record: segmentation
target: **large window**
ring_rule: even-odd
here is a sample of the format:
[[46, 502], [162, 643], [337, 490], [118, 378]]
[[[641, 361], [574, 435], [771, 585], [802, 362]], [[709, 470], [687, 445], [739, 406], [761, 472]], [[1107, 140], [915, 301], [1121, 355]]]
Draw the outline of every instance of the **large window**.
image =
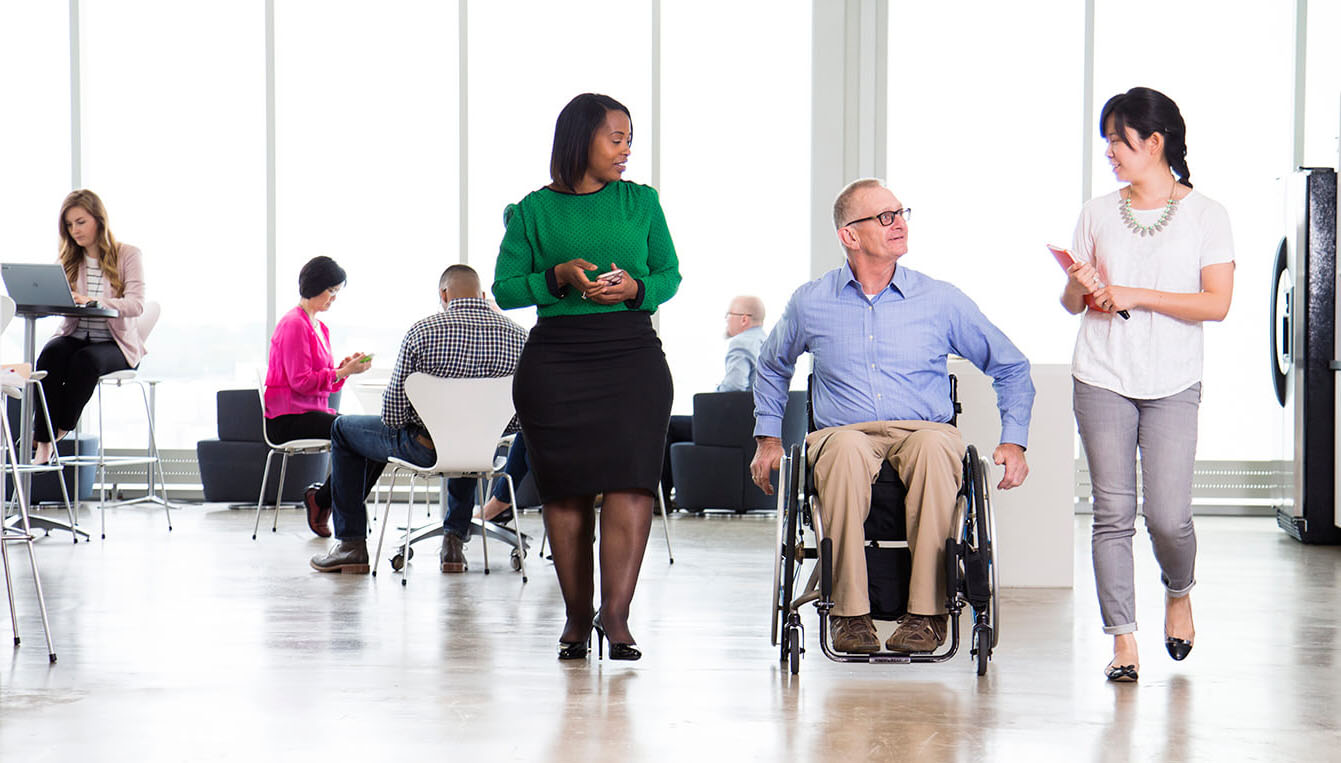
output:
[[[163, 448], [193, 448], [197, 440], [215, 436], [214, 392], [241, 382], [255, 385], [248, 371], [262, 362], [260, 339], [265, 316], [265, 217], [264, 18], [260, 3], [182, 3], [171, 0], [84, 0], [82, 7], [84, 110], [84, 180], [104, 200], [114, 235], [143, 251], [147, 297], [162, 304], [162, 317], [147, 342], [149, 352], [141, 366], [142, 375], [162, 379], [157, 398], [158, 442]], [[106, 441], [113, 448], [143, 444], [143, 414], [132, 399], [123, 405], [114, 398], [107, 405]]]
[[[437, 286], [442, 269], [459, 261], [458, 120], [458, 7], [438, 0], [380, 3], [362, 1], [291, 0], [276, 4], [277, 316], [297, 306], [298, 272], [315, 255], [331, 256], [348, 272], [348, 283], [331, 310], [320, 317], [330, 326], [336, 360], [353, 352], [374, 352], [374, 370], [391, 370], [404, 332], [416, 320], [439, 309]], [[351, 395], [346, 395], [341, 410], [358, 411]]]
[[[68, 5], [61, 3], [4, 3], [0, 5], [0, 102], [6, 117], [0, 119], [0, 229], [5, 239], [5, 250], [0, 259], [6, 262], [55, 262], [58, 246], [58, 214], [62, 199], [70, 189], [70, 98]], [[7, 362], [18, 362], [22, 356], [22, 330], [17, 321], [5, 335], [1, 357]], [[55, 318], [38, 322], [40, 343], [60, 324]]]
[[676, 386], [675, 412], [692, 413], [692, 394], [713, 390], [725, 371], [724, 314], [733, 295], [747, 294], [762, 297], [766, 308], [766, 329], [775, 323], [792, 291], [809, 277], [811, 9], [808, 3], [779, 4], [760, 0], [727, 4], [695, 0], [662, 5], [662, 201], [679, 258], [683, 280], [678, 295], [661, 310], [660, 331]]
[[1308, 166], [1338, 167], [1340, 147], [1337, 139], [1341, 134], [1341, 46], [1336, 44], [1336, 34], [1341, 28], [1341, 2], [1314, 2], [1307, 5], [1305, 146], [1303, 165]]
[[[1280, 410], [1272, 394], [1268, 365], [1268, 299], [1272, 259], [1283, 230], [1283, 200], [1277, 180], [1291, 169], [1294, 3], [1261, 3], [1226, 13], [1222, 4], [1209, 0], [1168, 4], [1159, 0], [1102, 0], [1096, 3], [1095, 108], [1100, 109], [1108, 97], [1140, 84], [1160, 90], [1177, 102], [1187, 124], [1189, 170], [1196, 189], [1224, 205], [1230, 214], [1236, 255], [1235, 294], [1231, 312], [1225, 322], [1205, 324], [1205, 364], [1198, 451], [1199, 459], [1267, 460], [1280, 457]], [[1105, 159], [1097, 135], [1089, 138], [1095, 157], [1094, 196], [1110, 192], [1118, 187]], [[1152, 19], [1158, 19], [1158, 30], [1151, 30]]]
[[[555, 121], [562, 107], [580, 92], [607, 93], [630, 109], [634, 132], [633, 152], [624, 178], [637, 182], [650, 183], [650, 163], [647, 149], [651, 144], [651, 2], [647, 0], [613, 3], [596, 0], [517, 0], [510, 2], [474, 2], [469, 4], [469, 245], [463, 259], [478, 271], [487, 287], [491, 283], [503, 230], [503, 208], [550, 182], [548, 171]], [[508, 315], [528, 326], [534, 321], [534, 310], [513, 310]]]
[[1028, 23], [1021, 23], [1019, 6], [991, 2], [957, 3], [890, 3], [887, 182], [902, 202], [916, 211], [909, 233], [909, 254], [901, 261], [914, 269], [957, 284], [1035, 363], [1069, 363], [1076, 327], [1057, 302], [1065, 278], [1045, 249], [1047, 243], [1069, 244], [1081, 201], [1081, 153], [1083, 73], [1083, 4], [1067, 0], [1051, 0], [1030, 5]]

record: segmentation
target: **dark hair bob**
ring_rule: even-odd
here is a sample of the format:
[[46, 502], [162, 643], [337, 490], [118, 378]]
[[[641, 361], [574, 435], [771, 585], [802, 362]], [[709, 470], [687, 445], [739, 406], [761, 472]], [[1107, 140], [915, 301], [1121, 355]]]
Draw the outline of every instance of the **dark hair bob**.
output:
[[628, 116], [632, 125], [632, 117], [627, 107], [609, 96], [591, 93], [583, 93], [572, 99], [561, 111], [556, 121], [555, 132], [551, 156], [550, 175], [555, 184], [563, 188], [574, 191], [588, 167], [590, 143], [595, 132], [605, 122], [607, 111], [620, 110]]
[[1122, 141], [1130, 146], [1126, 138], [1126, 128], [1131, 127], [1144, 141], [1156, 132], [1162, 133], [1164, 140], [1164, 158], [1183, 184], [1191, 189], [1190, 174], [1186, 160], [1186, 126], [1178, 107], [1172, 99], [1160, 92], [1146, 87], [1136, 87], [1109, 99], [1102, 109], [1099, 126], [1100, 138], [1107, 138], [1109, 120], [1113, 121], [1113, 130]]

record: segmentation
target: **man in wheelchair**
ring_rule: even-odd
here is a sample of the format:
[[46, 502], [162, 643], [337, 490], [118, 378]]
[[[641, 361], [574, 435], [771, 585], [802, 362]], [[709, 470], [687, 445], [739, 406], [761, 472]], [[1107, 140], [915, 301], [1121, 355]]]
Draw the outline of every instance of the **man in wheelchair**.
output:
[[826, 537], [833, 539], [833, 609], [830, 619], [832, 648], [847, 653], [877, 653], [881, 647], [870, 615], [863, 524], [870, 510], [871, 487], [885, 460], [889, 461], [907, 489], [906, 530], [912, 558], [907, 615], [885, 645], [891, 652], [933, 652], [947, 638], [945, 542], [951, 535], [966, 446], [954, 424], [946, 355], [953, 353], [966, 358], [992, 378], [1002, 419], [1002, 435], [992, 459], [1005, 470], [998, 490], [1019, 486], [1028, 474], [1025, 451], [1034, 391], [1027, 359], [961, 290], [897, 264], [908, 250], [908, 210], [878, 179], [862, 179], [849, 184], [836, 198], [832, 214], [847, 263], [798, 288], [760, 352], [755, 390], [757, 450], [750, 467], [752, 480], [771, 495], [770, 475], [782, 459], [781, 423], [796, 360], [804, 351], [812, 354], [814, 430], [805, 438]]

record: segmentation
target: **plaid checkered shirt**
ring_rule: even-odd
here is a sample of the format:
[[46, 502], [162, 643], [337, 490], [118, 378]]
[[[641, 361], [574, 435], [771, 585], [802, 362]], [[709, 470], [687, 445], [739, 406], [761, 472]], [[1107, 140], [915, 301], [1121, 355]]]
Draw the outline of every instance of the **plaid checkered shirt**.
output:
[[[449, 302], [445, 310], [416, 322], [409, 330], [402, 341], [396, 363], [383, 397], [381, 418], [388, 427], [402, 429], [412, 425], [422, 429], [424, 425], [405, 395], [404, 382], [411, 373], [420, 372], [443, 378], [493, 378], [513, 375], [527, 338], [527, 331], [510, 319], [493, 310], [483, 298], [458, 298]], [[519, 428], [514, 416], [506, 431], [513, 432]]]

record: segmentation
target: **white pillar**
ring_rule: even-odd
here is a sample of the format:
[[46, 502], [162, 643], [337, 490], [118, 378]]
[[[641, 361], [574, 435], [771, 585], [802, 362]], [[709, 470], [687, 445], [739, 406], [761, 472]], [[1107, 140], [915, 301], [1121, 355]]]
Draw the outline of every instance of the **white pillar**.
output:
[[812, 24], [812, 83], [811, 254], [810, 277], [816, 277], [841, 262], [841, 252], [835, 236], [831, 214], [833, 199], [846, 183], [862, 177], [884, 177], [886, 166], [888, 0], [814, 0]]

